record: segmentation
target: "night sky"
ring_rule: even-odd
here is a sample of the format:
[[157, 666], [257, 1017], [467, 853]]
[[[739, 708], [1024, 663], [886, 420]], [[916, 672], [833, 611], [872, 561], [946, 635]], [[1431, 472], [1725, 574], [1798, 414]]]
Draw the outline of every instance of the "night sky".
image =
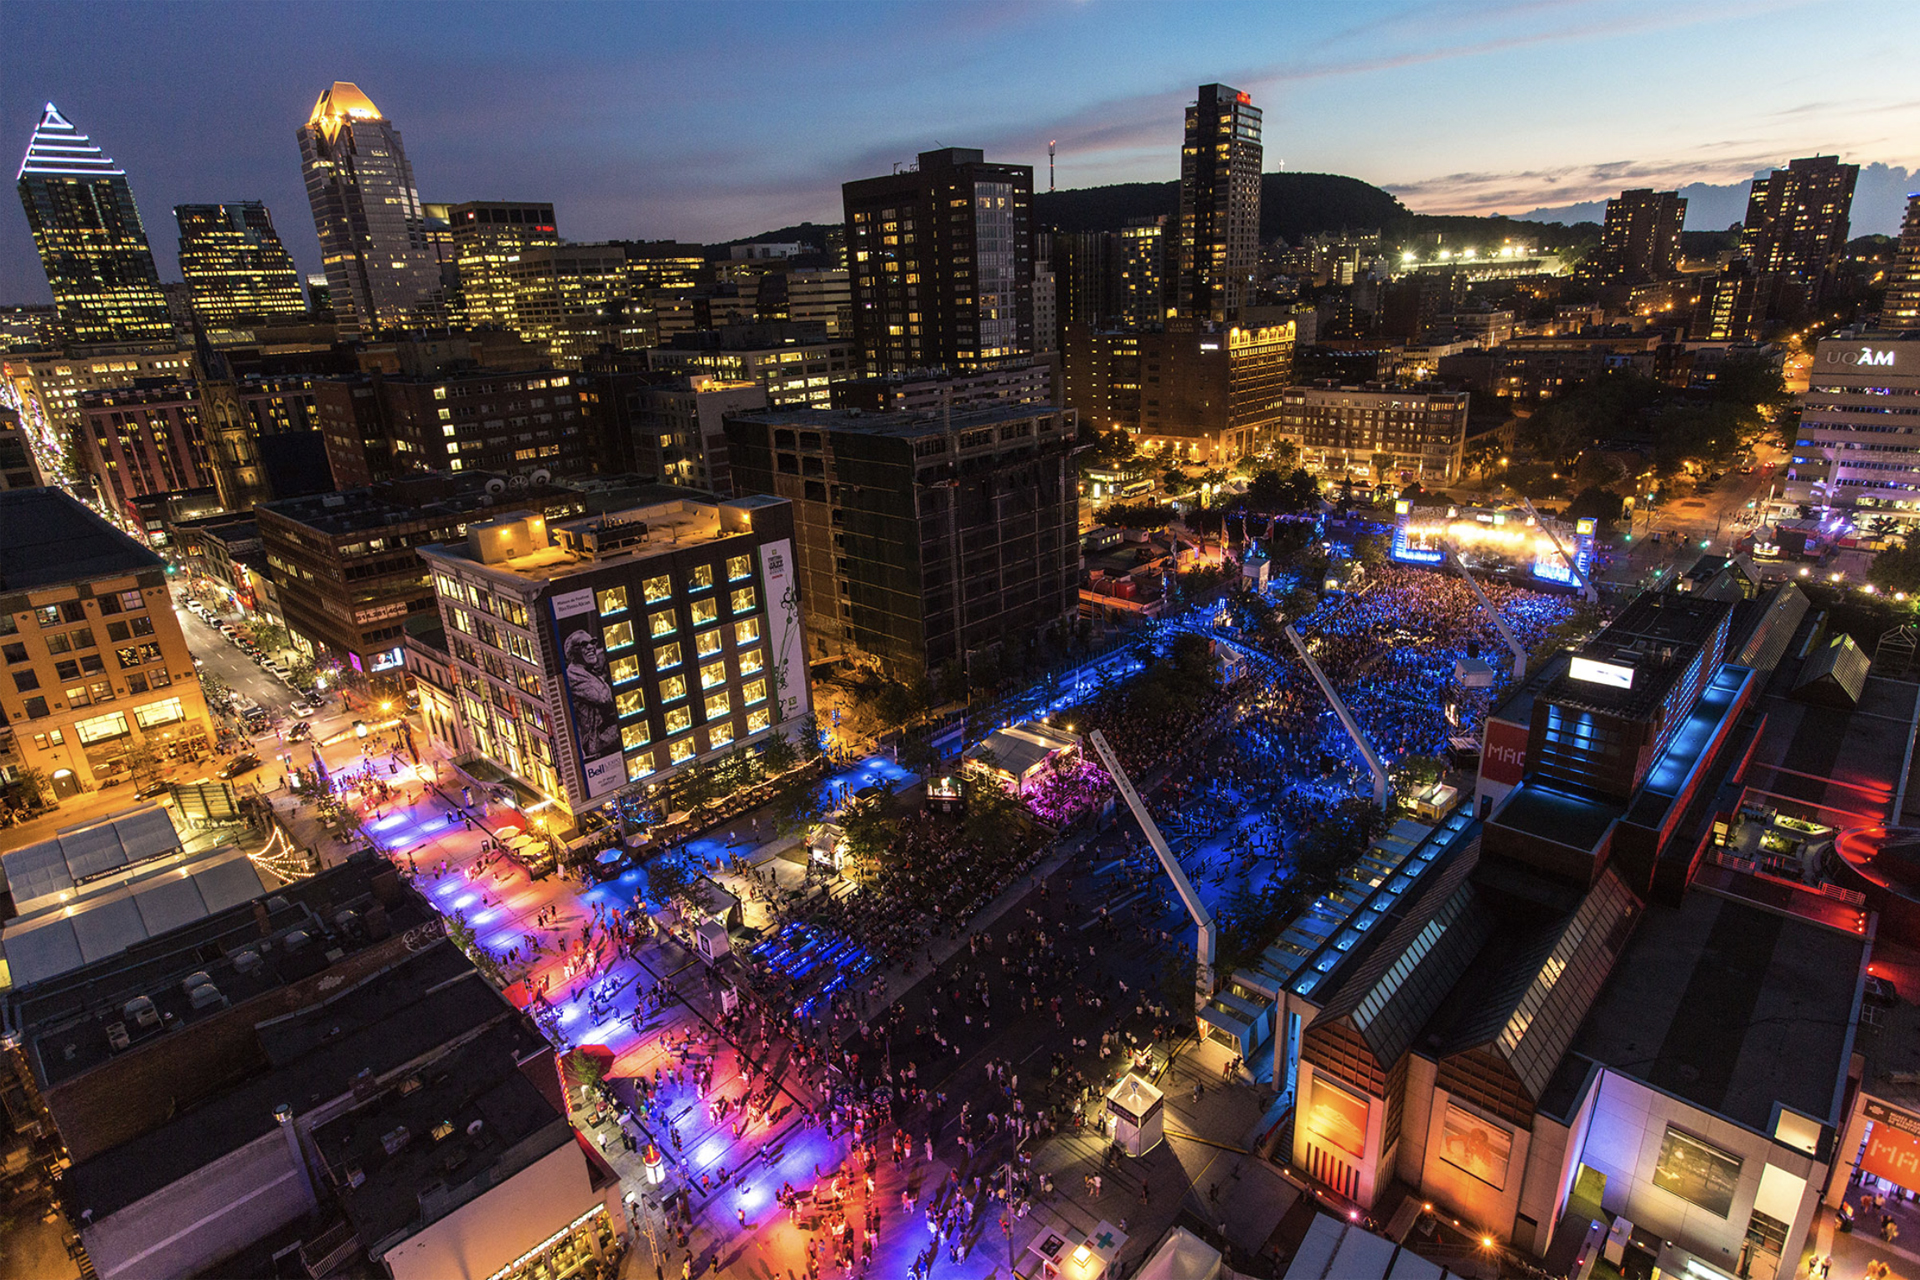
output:
[[[1897, 229], [1900, 190], [1920, 172], [1920, 5], [1904, 0], [1799, 3], [1579, 0], [1514, 3], [980, 3], [430, 4], [426, 3], [106, 4], [9, 0], [0, 5], [0, 143], [20, 155], [47, 99], [127, 169], [164, 278], [176, 279], [173, 204], [263, 198], [302, 269], [319, 267], [293, 134], [332, 80], [355, 80], [401, 129], [424, 200], [551, 199], [565, 238], [671, 237], [709, 243], [802, 221], [839, 221], [838, 186], [939, 145], [982, 146], [991, 159], [1031, 163], [1044, 185], [1047, 140], [1059, 139], [1059, 186], [1176, 178], [1183, 110], [1198, 83], [1220, 80], [1251, 92], [1265, 111], [1266, 167], [1344, 173], [1387, 187], [1420, 212], [1521, 212], [1603, 198], [1625, 187], [1741, 183], [1757, 170], [1817, 151], [1879, 168], [1855, 205], [1855, 233]], [[0, 303], [49, 300], [18, 199], [0, 217]], [[1733, 186], [1706, 223], [1744, 204]]]

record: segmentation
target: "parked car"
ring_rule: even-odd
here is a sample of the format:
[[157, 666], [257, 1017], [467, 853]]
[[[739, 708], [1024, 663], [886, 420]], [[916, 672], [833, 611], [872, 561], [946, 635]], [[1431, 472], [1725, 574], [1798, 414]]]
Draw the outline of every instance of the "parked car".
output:
[[1894, 983], [1877, 975], [1869, 974], [1866, 979], [1864, 995], [1867, 1002], [1886, 1006], [1893, 1006], [1899, 1002], [1899, 995]]
[[139, 786], [134, 793], [137, 799], [145, 799], [165, 794], [170, 790], [170, 783], [161, 779], [153, 779]]
[[313, 707], [302, 699], [296, 698], [290, 704], [290, 708], [295, 715], [302, 717], [310, 717], [313, 713]]
[[260, 758], [252, 753], [245, 753], [233, 757], [218, 773], [219, 778], [231, 780], [245, 773], [258, 768], [260, 764]]

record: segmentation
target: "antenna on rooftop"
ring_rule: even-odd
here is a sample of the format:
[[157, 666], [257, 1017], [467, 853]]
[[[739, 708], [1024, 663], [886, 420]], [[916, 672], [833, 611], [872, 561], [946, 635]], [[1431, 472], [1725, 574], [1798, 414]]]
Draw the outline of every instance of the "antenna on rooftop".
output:
[[1049, 182], [1048, 190], [1051, 194], [1055, 189], [1055, 151], [1058, 140], [1049, 140]]

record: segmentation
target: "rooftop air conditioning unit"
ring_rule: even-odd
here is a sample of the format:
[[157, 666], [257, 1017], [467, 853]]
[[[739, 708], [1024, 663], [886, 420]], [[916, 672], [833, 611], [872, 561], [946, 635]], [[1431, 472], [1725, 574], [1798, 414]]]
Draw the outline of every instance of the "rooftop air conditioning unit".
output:
[[127, 1002], [123, 1009], [125, 1020], [138, 1028], [151, 1028], [159, 1026], [161, 1022], [159, 1012], [150, 998], [143, 996], [139, 996]]

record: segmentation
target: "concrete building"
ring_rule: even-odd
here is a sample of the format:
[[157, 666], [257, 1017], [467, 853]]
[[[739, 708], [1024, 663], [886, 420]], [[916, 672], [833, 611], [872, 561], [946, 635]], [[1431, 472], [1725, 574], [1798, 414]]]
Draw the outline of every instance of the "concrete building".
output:
[[73, 450], [79, 446], [72, 438], [85, 425], [80, 399], [85, 392], [129, 387], [142, 380], [180, 381], [192, 375], [192, 353], [170, 342], [155, 344], [79, 347], [49, 351], [18, 352], [0, 358], [0, 405], [18, 413], [43, 475], [60, 476], [83, 469]]
[[1800, 428], [1783, 480], [1786, 500], [1845, 513], [1859, 523], [1880, 523], [1902, 530], [1920, 516], [1920, 334], [1887, 335], [1868, 333], [1844, 338], [1825, 338], [1817, 344], [1805, 392], [1798, 395]]
[[1200, 85], [1196, 101], [1186, 109], [1180, 184], [1177, 308], [1183, 318], [1222, 326], [1240, 320], [1240, 309], [1250, 302], [1259, 249], [1262, 157], [1262, 112], [1251, 104], [1250, 95], [1221, 84]]
[[1470, 393], [1323, 383], [1286, 389], [1275, 435], [1301, 449], [1302, 464], [1325, 475], [1349, 475], [1387, 482], [1453, 483], [1460, 475], [1468, 417]]
[[1889, 278], [1880, 327], [1891, 332], [1920, 333], [1920, 192], [1909, 196], [1894, 267]]
[[1597, 286], [1634, 285], [1670, 278], [1677, 270], [1687, 201], [1676, 192], [1657, 192], [1650, 189], [1627, 190], [1606, 203], [1601, 243], [1591, 258], [1581, 264], [1580, 274]]
[[895, 174], [847, 183], [843, 188], [850, 257], [854, 335], [872, 375], [940, 365], [969, 371], [996, 360], [1034, 352], [1033, 308], [1034, 230], [1031, 221], [1032, 167], [987, 163], [981, 150], [948, 148], [919, 154], [917, 167]]
[[855, 408], [874, 413], [898, 412], [921, 413], [950, 410], [964, 412], [1004, 405], [1045, 405], [1053, 402], [1053, 385], [1056, 371], [1051, 359], [1040, 359], [1008, 364], [971, 373], [954, 373], [943, 370], [908, 371], [888, 376], [835, 381], [830, 391], [833, 409]]
[[1816, 156], [1795, 160], [1752, 183], [1747, 214], [1743, 221], [1739, 258], [1722, 273], [1712, 301], [1710, 339], [1762, 338], [1769, 328], [1812, 314], [1825, 302], [1835, 286], [1849, 237], [1850, 207], [1860, 166], [1840, 163], [1836, 157]]
[[13, 766], [40, 769], [56, 797], [64, 798], [129, 776], [136, 752], [151, 751], [163, 757], [209, 751], [212, 731], [193, 662], [172, 607], [164, 562], [58, 489], [0, 490], [0, 523], [8, 532], [0, 554], [0, 655], [7, 673], [0, 683], [0, 706], [13, 741]]
[[459, 288], [451, 312], [467, 328], [496, 327], [516, 331], [520, 329], [515, 290], [509, 269], [524, 251], [559, 244], [553, 206], [541, 203], [476, 201], [449, 205], [448, 221]]
[[1077, 604], [1077, 487], [1072, 462], [1076, 431], [1072, 411], [1019, 405], [967, 413], [914, 414], [792, 410], [733, 416], [727, 422], [736, 490], [774, 494], [793, 503], [800, 599], [805, 602], [811, 658], [843, 657], [874, 665], [900, 680], [998, 648], [1020, 654], [1047, 628], [1072, 616]]
[[585, 519], [550, 522], [534, 514], [469, 525], [465, 540], [424, 547], [460, 697], [460, 713], [476, 754], [575, 817], [597, 806], [632, 783], [666, 785], [686, 765], [744, 748], [760, 750], [773, 734], [789, 734], [810, 709], [806, 650], [801, 626], [791, 503], [767, 496], [717, 504], [662, 487], [653, 500]]
[[262, 503], [255, 510], [269, 575], [279, 592], [287, 627], [297, 646], [319, 661], [330, 659], [366, 676], [399, 669], [403, 661], [403, 629], [409, 618], [432, 613], [436, 607], [432, 580], [417, 548], [460, 538], [470, 522], [528, 508], [559, 518], [579, 512], [578, 497], [565, 490], [536, 490], [487, 473], [439, 472], [351, 490]]
[[307, 122], [298, 131], [303, 173], [329, 283], [329, 299], [342, 335], [371, 337], [387, 330], [435, 327], [444, 321], [444, 294], [437, 249], [430, 243], [426, 217], [399, 131], [354, 83], [336, 82], [319, 96]]
[[588, 471], [595, 465], [594, 443], [579, 396], [582, 374], [550, 369], [515, 371], [470, 369], [393, 376], [378, 374], [320, 380], [316, 385], [316, 408], [336, 483], [347, 488], [424, 470], [485, 471], [534, 479]]
[[823, 326], [794, 322], [727, 325], [713, 330], [691, 331], [675, 336], [668, 345], [647, 351], [648, 366], [655, 371], [691, 376], [705, 375], [726, 383], [754, 382], [763, 387], [773, 407], [828, 406], [832, 384], [860, 374], [862, 367], [857, 346], [847, 340], [828, 340]]
[[85, 423], [76, 440], [85, 473], [92, 478], [106, 505], [134, 520], [134, 499], [175, 492], [215, 487], [216, 472], [202, 420], [202, 409], [197, 386], [191, 382], [142, 384], [133, 388], [85, 393], [80, 400]]

